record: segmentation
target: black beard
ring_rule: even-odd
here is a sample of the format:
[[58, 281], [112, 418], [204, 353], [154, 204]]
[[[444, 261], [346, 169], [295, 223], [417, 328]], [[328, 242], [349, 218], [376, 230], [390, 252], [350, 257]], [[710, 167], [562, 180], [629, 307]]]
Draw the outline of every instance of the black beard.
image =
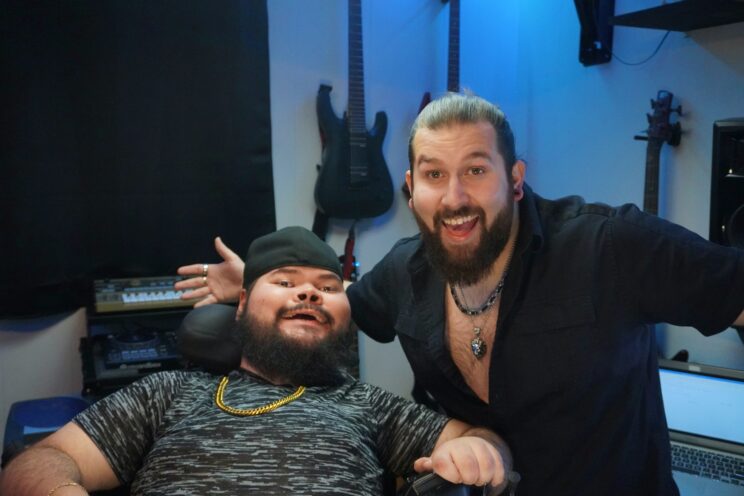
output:
[[[277, 324], [282, 314], [291, 309], [281, 309], [272, 323], [262, 323], [246, 312], [236, 321], [234, 331], [241, 344], [242, 354], [260, 375], [268, 379], [279, 379], [295, 386], [336, 386], [344, 382], [342, 369], [349, 366], [353, 358], [347, 324], [346, 329], [335, 329], [324, 339], [311, 344], [303, 343], [284, 336], [278, 329]], [[323, 310], [313, 305], [302, 304], [292, 309], [310, 306], [319, 311]]]
[[[440, 271], [447, 283], [465, 286], [475, 284], [489, 273], [495, 261], [505, 248], [512, 228], [514, 204], [507, 201], [507, 206], [499, 212], [489, 227], [485, 225], [485, 212], [479, 207], [463, 207], [454, 211], [437, 212], [433, 218], [434, 229], [430, 230], [414, 208], [413, 213], [422, 235], [422, 239], [426, 252], [433, 267]], [[449, 250], [443, 245], [441, 235], [443, 217], [464, 216], [473, 214], [478, 215], [481, 232], [479, 244], [474, 248], [459, 247]]]

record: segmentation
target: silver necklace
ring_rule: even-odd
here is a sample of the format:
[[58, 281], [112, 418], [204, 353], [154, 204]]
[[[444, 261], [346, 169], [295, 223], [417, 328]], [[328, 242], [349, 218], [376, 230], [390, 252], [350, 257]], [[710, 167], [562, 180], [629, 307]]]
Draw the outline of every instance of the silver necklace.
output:
[[[505, 281], [510, 265], [512, 253], [509, 254], [502, 276], [489, 296], [483, 304], [477, 308], [471, 308], [470, 306], [463, 304], [457, 294], [459, 288], [463, 302], [465, 300], [463, 288], [458, 285], [450, 284], [450, 292], [454, 302], [460, 312], [468, 316], [473, 324], [473, 337], [470, 342], [470, 350], [476, 359], [480, 360], [487, 353], [487, 344], [481, 337], [482, 328], [474, 323], [473, 317], [480, 315], [489, 310], [498, 299], [503, 290]], [[488, 321], [488, 317], [483, 324], [484, 328]]]
[[[469, 313], [464, 311], [460, 304], [453, 286], [451, 284], [450, 291], [456, 305], [460, 311], [467, 315], [472, 324], [472, 329], [473, 337], [470, 341], [469, 346], [471, 352], [475, 358], [479, 360], [485, 356], [488, 348], [486, 342], [481, 336], [481, 334], [488, 323], [491, 314], [489, 312], [481, 327], [475, 323], [475, 316], [482, 314], [489, 308], [491, 307], [498, 297], [500, 291], [496, 294], [496, 298], [485, 308], [476, 313], [474, 312]], [[459, 291], [463, 291], [461, 287]], [[489, 296], [489, 301], [492, 299]], [[464, 300], [464, 293], [462, 297]]]
[[473, 309], [463, 304], [457, 294], [456, 289], [457, 287], [462, 294], [464, 300], [464, 293], [461, 286], [450, 285], [450, 292], [457, 307], [460, 311], [462, 313], [469, 316], [474, 316], [482, 314], [490, 308], [496, 301], [503, 290], [506, 271], [494, 289], [484, 303], [478, 308]]

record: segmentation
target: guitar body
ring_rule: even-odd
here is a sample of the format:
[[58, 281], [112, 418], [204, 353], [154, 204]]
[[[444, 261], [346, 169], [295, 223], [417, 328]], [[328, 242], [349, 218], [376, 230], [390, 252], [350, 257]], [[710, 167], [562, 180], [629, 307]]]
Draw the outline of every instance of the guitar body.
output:
[[346, 113], [342, 119], [337, 117], [332, 107], [330, 99], [331, 86], [321, 85], [318, 92], [316, 103], [317, 116], [323, 145], [322, 160], [314, 192], [315, 201], [319, 210], [328, 217], [352, 219], [375, 217], [384, 213], [391, 207], [393, 200], [393, 184], [382, 151], [383, 140], [387, 129], [387, 115], [382, 111], [376, 113], [374, 125], [371, 130], [358, 133], [350, 132]]

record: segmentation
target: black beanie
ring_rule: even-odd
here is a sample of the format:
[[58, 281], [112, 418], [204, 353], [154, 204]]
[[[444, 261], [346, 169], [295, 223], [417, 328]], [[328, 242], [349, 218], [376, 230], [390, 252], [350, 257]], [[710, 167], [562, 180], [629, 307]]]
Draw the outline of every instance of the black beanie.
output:
[[245, 261], [243, 280], [243, 287], [247, 288], [258, 278], [274, 269], [286, 266], [306, 266], [326, 269], [342, 277], [342, 270], [338, 257], [331, 247], [310, 231], [302, 227], [291, 226], [255, 239], [249, 247]]

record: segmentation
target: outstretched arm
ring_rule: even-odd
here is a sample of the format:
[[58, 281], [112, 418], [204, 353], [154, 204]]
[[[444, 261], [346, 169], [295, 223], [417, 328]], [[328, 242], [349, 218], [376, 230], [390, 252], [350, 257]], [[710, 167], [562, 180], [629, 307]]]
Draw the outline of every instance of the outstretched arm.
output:
[[174, 286], [176, 290], [187, 290], [180, 298], [186, 300], [196, 299], [194, 306], [197, 307], [214, 303], [220, 303], [237, 302], [242, 284], [244, 261], [217, 237], [214, 242], [216, 250], [223, 260], [220, 264], [207, 264], [206, 276], [204, 268], [206, 264], [192, 264], [179, 267], [177, 271], [179, 275], [193, 277], [177, 282]]
[[87, 495], [89, 491], [114, 488], [120, 484], [113, 471], [102, 453], [84, 431], [74, 423], [68, 423], [56, 432], [18, 455], [0, 474], [0, 496], [45, 496], [51, 493], [55, 496], [64, 496]]
[[414, 470], [421, 472], [433, 471], [450, 482], [481, 486], [491, 484], [491, 494], [500, 494], [507, 484], [506, 476], [512, 469], [512, 456], [507, 444], [496, 434], [488, 429], [472, 427], [457, 420], [450, 420], [438, 438], [435, 448], [430, 456], [419, 458], [414, 465]]

